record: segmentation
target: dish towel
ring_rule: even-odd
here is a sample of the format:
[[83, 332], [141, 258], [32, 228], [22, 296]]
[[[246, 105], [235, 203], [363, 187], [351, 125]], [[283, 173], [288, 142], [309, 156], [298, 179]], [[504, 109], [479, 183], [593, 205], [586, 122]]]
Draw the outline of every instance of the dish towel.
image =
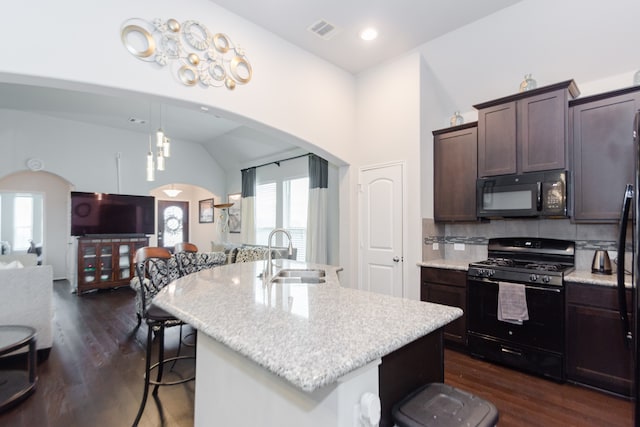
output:
[[524, 321], [529, 319], [526, 297], [526, 290], [525, 285], [505, 282], [499, 282], [499, 288], [497, 310], [497, 316], [498, 320], [510, 323], [522, 325]]

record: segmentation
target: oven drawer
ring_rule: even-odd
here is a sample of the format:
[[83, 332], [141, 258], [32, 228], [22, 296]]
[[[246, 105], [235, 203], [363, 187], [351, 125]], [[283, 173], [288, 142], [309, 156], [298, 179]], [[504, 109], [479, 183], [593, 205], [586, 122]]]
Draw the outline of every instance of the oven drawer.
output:
[[471, 355], [477, 357], [535, 374], [547, 377], [561, 382], [565, 381], [564, 362], [564, 358], [562, 354], [558, 353], [528, 348], [512, 344], [498, 339], [469, 332], [468, 335], [468, 348]]

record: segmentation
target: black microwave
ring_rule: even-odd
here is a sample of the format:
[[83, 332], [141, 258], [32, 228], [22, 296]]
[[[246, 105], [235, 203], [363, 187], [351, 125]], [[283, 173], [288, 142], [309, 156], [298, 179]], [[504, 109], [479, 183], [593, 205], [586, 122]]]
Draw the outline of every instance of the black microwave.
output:
[[563, 218], [568, 216], [567, 198], [567, 171], [547, 171], [521, 174], [517, 175], [507, 175], [481, 178], [477, 180], [476, 186], [477, 198], [477, 216], [483, 218], [529, 217]]

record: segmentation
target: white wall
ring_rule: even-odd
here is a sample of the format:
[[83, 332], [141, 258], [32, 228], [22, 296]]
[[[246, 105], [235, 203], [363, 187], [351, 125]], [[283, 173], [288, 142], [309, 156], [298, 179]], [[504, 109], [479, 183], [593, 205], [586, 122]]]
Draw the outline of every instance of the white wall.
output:
[[[80, 0], [62, 0], [53, 4], [45, 0], [28, 3], [14, 2], [11, 6], [11, 19], [0, 28], [0, 35], [6, 40], [15, 40], [15, 34], [21, 34], [20, 40], [3, 50], [3, 59], [0, 63], [0, 80], [33, 82], [44, 76], [55, 79], [48, 84], [112, 93], [114, 88], [149, 94], [155, 94], [210, 107], [212, 112], [218, 110], [226, 117], [255, 125], [267, 130], [277, 130], [301, 141], [316, 145], [342, 159], [346, 158], [346, 148], [353, 140], [353, 76], [311, 55], [207, 0], [195, 0], [179, 3], [169, 0], [115, 0], [101, 6]], [[244, 48], [253, 67], [253, 77], [250, 83], [231, 91], [221, 88], [186, 87], [178, 82], [168, 68], [160, 69], [137, 59], [127, 52], [120, 39], [120, 27], [126, 20], [135, 17], [153, 21], [155, 17], [197, 20], [216, 32], [223, 32]]]
[[[416, 265], [421, 259], [421, 241], [414, 236], [421, 236], [420, 200], [421, 196], [420, 167], [421, 118], [420, 89], [421, 57], [417, 54], [410, 54], [395, 61], [367, 71], [359, 75], [356, 83], [357, 105], [356, 115], [357, 133], [356, 143], [353, 148], [355, 161], [352, 170], [359, 169], [364, 166], [400, 161], [405, 163], [405, 184], [406, 208], [403, 234], [404, 246], [404, 287], [403, 296], [419, 300], [419, 281], [419, 270]], [[357, 186], [352, 186], [351, 191], [352, 224], [359, 224], [357, 220]], [[351, 228], [352, 239], [357, 239], [357, 225]], [[355, 266], [358, 252], [353, 251]]]
[[584, 95], [595, 93], [587, 91], [587, 83], [628, 72], [630, 77], [615, 88], [632, 86], [632, 72], [640, 68], [636, 47], [637, 17], [640, 13], [640, 2], [633, 0], [613, 0], [604, 2], [599, 0], [525, 0], [415, 49], [422, 54], [442, 92], [441, 104], [444, 109], [440, 113], [441, 127], [447, 127], [449, 118], [455, 110], [474, 113], [472, 105], [516, 93], [525, 74], [531, 72], [539, 87], [574, 78]]
[[133, 132], [12, 110], [0, 110], [0, 151], [4, 154], [0, 158], [0, 170], [4, 175], [25, 169], [26, 159], [34, 157], [43, 160], [45, 170], [65, 178], [79, 191], [118, 193], [118, 176], [116, 164], [116, 154], [121, 152], [121, 194], [147, 195], [151, 189], [163, 184], [185, 182], [207, 188], [214, 193], [223, 194], [226, 187], [226, 175], [209, 154], [201, 145], [187, 141], [174, 141], [171, 159], [167, 159], [166, 171], [156, 173], [156, 181], [147, 182], [145, 176], [146, 154], [148, 147], [147, 134]]

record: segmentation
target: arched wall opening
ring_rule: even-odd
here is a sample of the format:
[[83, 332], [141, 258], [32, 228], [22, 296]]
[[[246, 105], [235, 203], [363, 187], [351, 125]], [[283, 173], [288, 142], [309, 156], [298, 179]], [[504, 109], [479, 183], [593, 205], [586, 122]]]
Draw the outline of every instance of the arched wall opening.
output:
[[27, 194], [41, 195], [43, 202], [41, 212], [34, 212], [34, 221], [42, 221], [42, 242], [34, 240], [35, 244], [42, 244], [42, 263], [52, 265], [54, 279], [63, 279], [68, 277], [68, 269], [73, 262], [71, 258], [71, 239], [69, 235], [70, 224], [69, 201], [72, 184], [65, 179], [55, 174], [43, 171], [36, 171], [24, 170], [0, 177], [0, 206], [4, 206], [0, 222], [0, 240], [9, 240], [13, 247], [19, 247], [18, 252], [25, 252], [24, 245], [19, 242], [14, 242], [14, 226], [13, 209], [9, 208], [3, 200], [7, 201], [16, 194]]

